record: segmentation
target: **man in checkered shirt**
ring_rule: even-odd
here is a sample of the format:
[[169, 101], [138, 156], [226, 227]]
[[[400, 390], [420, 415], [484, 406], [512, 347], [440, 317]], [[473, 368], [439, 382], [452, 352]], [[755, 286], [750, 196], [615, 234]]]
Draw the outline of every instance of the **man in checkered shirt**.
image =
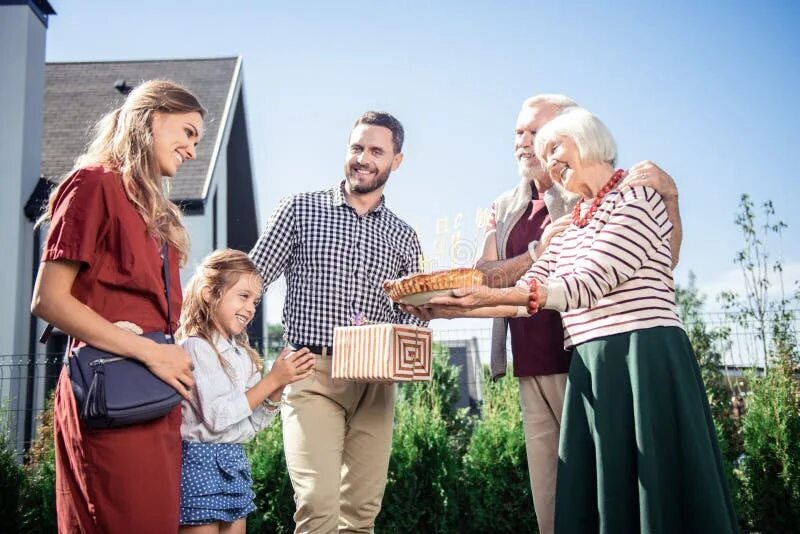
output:
[[287, 386], [282, 413], [285, 455], [296, 498], [295, 532], [330, 532], [342, 529], [351, 532], [370, 532], [379, 511], [387, 477], [394, 416], [395, 384], [330, 381], [333, 332], [335, 326], [349, 326], [358, 312], [371, 322], [425, 324], [416, 318], [400, 311], [381, 290], [383, 281], [419, 272], [421, 248], [414, 230], [386, 207], [383, 192], [388, 176], [402, 164], [403, 126], [390, 113], [366, 112], [355, 122], [350, 135], [344, 169], [345, 179], [328, 190], [297, 194], [282, 200], [250, 254], [264, 279], [264, 289], [284, 273], [288, 288], [283, 314], [286, 341], [293, 348], [307, 347], [317, 356], [313, 376]]

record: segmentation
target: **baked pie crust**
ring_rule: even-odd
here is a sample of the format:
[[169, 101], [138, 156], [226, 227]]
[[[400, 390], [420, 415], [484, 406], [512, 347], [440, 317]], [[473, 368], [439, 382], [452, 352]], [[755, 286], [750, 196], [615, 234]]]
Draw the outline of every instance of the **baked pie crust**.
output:
[[458, 268], [411, 275], [398, 279], [385, 281], [383, 285], [384, 290], [393, 301], [398, 302], [406, 296], [419, 293], [482, 285], [484, 277], [482, 272], [472, 268]]

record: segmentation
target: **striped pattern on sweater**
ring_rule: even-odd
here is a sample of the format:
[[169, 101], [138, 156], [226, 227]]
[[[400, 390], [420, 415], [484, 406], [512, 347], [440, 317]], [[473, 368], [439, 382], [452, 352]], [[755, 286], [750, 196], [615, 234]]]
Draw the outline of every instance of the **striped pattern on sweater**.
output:
[[[635, 187], [609, 191], [592, 219], [583, 229], [573, 225], [552, 240], [548, 248], [520, 280], [517, 286], [527, 286], [532, 276], [548, 289], [548, 297], [544, 307], [561, 311], [565, 330], [565, 347], [571, 346], [600, 337], [658, 326], [677, 326], [683, 328], [677, 313], [671, 266], [670, 236], [672, 228], [663, 199], [654, 189], [647, 187]], [[583, 214], [590, 207], [590, 202], [584, 202], [581, 207]]]

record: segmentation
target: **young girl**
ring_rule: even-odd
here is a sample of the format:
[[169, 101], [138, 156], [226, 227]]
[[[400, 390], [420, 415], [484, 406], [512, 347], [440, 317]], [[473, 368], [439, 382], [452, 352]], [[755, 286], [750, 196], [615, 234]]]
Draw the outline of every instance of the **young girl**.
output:
[[284, 351], [276, 360], [269, 373], [261, 377], [263, 365], [258, 354], [249, 345], [246, 327], [255, 314], [255, 307], [261, 295], [262, 281], [255, 266], [244, 252], [228, 249], [213, 252], [203, 260], [186, 288], [178, 338], [191, 357], [194, 368], [195, 386], [192, 399], [184, 402], [182, 426], [183, 450], [180, 531], [196, 533], [245, 532], [245, 518], [254, 508], [249, 465], [242, 446], [269, 424], [279, 406], [283, 388], [286, 384], [305, 378], [313, 372], [313, 356], [305, 348], [296, 352]]

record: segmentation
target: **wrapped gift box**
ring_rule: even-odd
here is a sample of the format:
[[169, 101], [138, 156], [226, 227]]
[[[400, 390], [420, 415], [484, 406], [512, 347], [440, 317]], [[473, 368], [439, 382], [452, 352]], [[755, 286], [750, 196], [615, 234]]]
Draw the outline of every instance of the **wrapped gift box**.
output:
[[363, 326], [343, 327], [334, 328], [334, 337], [332, 371], [332, 378], [359, 381], [407, 381], [430, 380], [432, 375], [432, 355], [431, 351], [432, 333], [430, 329], [411, 325], [391, 324], [372, 324]]

